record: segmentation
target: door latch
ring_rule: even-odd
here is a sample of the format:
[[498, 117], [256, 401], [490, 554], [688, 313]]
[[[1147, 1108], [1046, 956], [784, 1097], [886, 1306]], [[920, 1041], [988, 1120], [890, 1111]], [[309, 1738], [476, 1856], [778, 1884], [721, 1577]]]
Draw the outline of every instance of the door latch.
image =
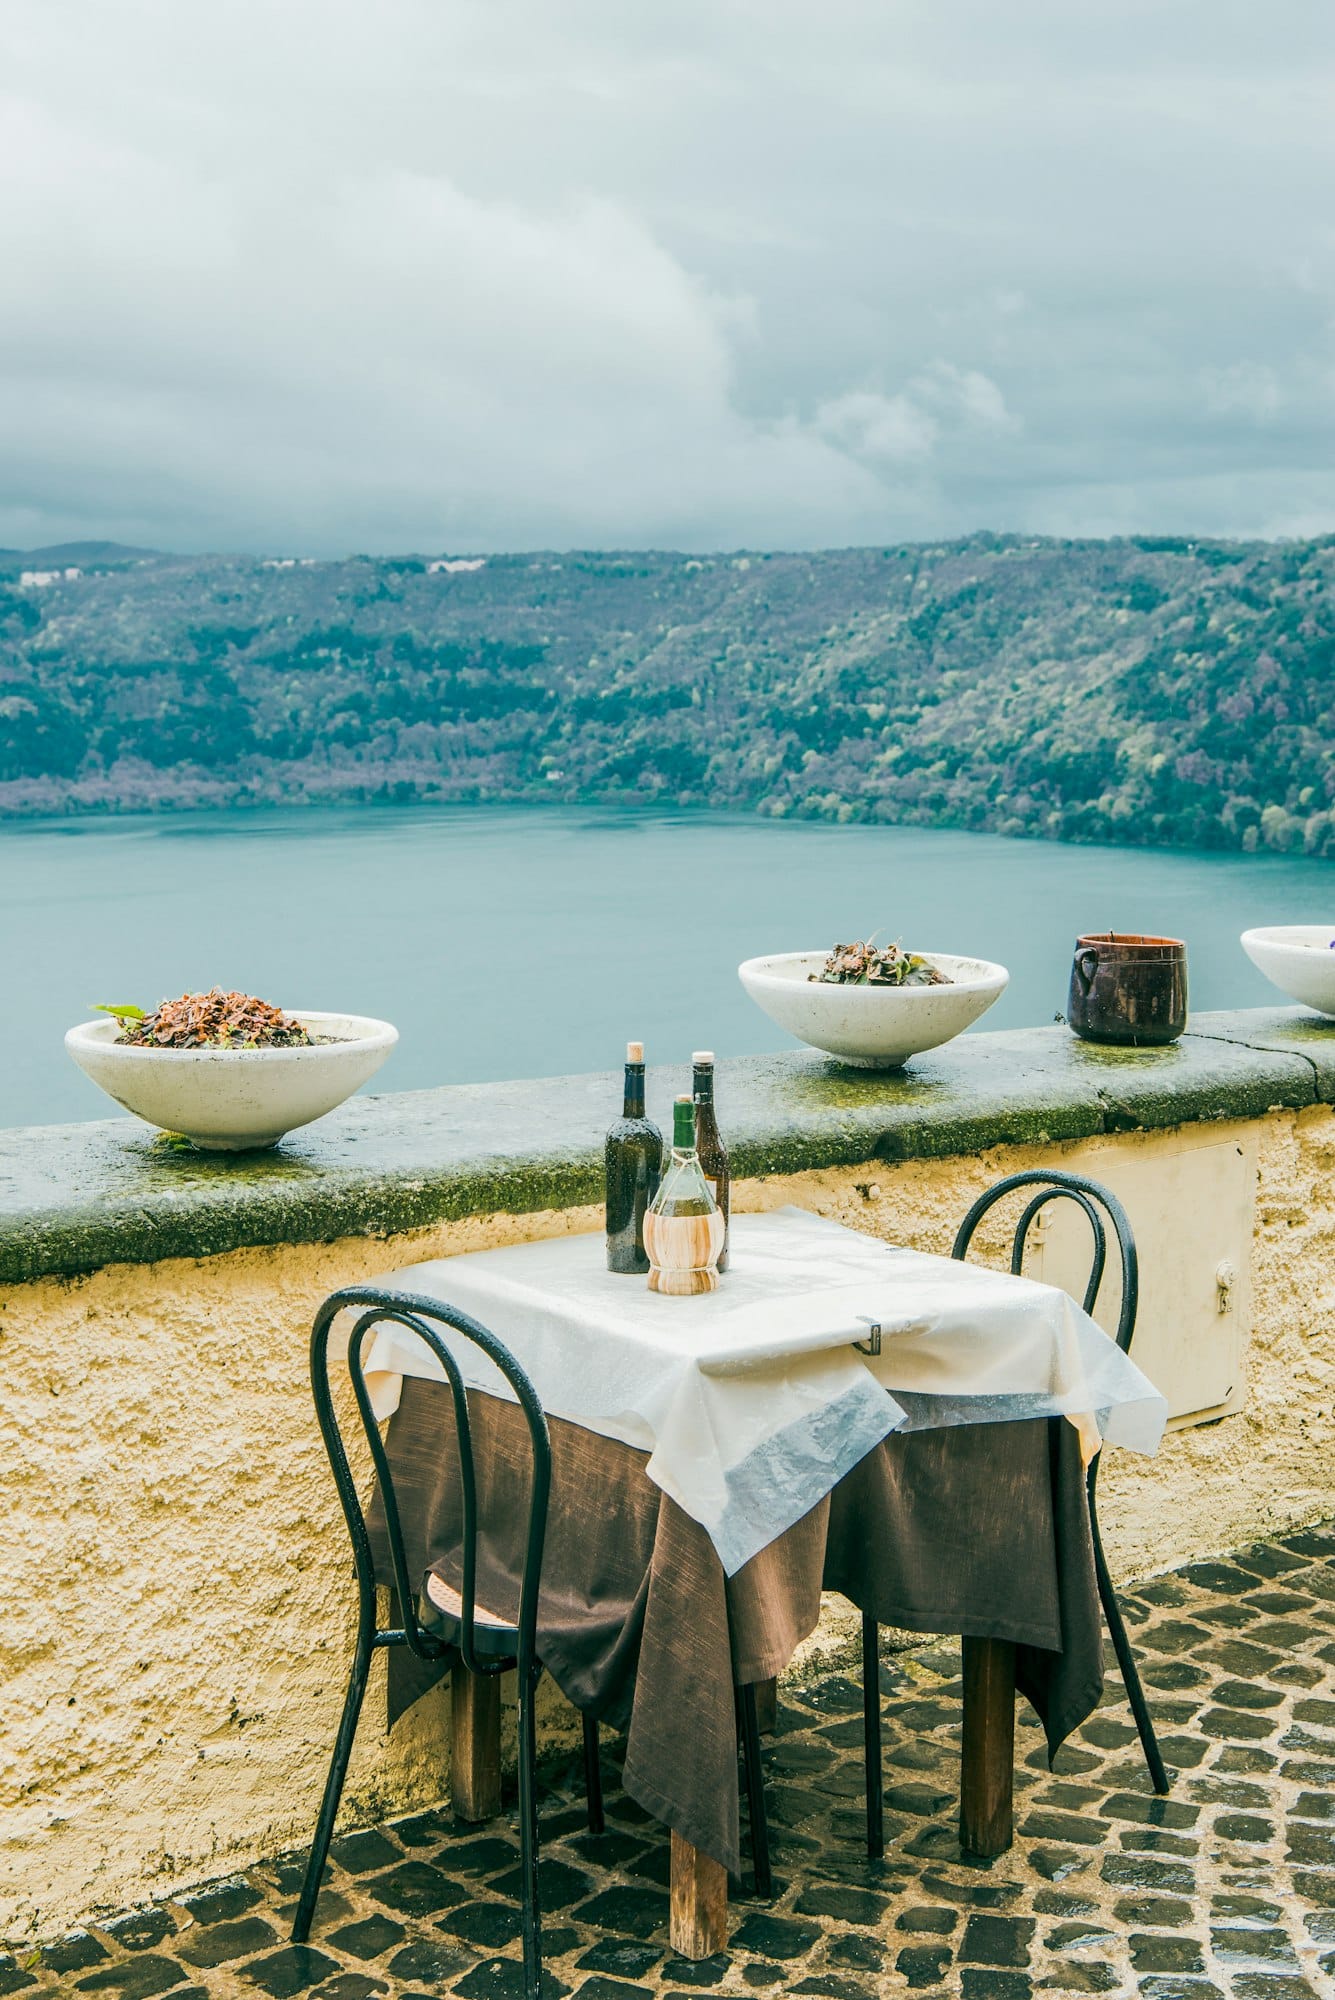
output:
[[1237, 1269], [1231, 1261], [1223, 1260], [1217, 1265], [1215, 1275], [1217, 1302], [1217, 1310], [1220, 1315], [1226, 1315], [1233, 1310], [1233, 1293], [1237, 1280]]

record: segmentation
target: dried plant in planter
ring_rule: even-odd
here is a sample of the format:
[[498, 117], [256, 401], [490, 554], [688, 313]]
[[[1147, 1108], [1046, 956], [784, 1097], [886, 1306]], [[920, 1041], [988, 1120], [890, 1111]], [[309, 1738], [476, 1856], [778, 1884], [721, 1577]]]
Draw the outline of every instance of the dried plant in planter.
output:
[[954, 983], [949, 976], [921, 955], [905, 952], [897, 942], [877, 949], [869, 942], [858, 941], [850, 944], [837, 944], [820, 972], [807, 975], [810, 983], [830, 983], [883, 987], [928, 986]]
[[147, 1048], [184, 1050], [209, 1047], [247, 1049], [312, 1045], [312, 1037], [299, 1022], [274, 1005], [253, 996], [214, 988], [206, 994], [187, 994], [161, 1003], [151, 1014], [133, 1006], [100, 1006], [97, 1011], [111, 1014], [123, 1028], [118, 1042]]

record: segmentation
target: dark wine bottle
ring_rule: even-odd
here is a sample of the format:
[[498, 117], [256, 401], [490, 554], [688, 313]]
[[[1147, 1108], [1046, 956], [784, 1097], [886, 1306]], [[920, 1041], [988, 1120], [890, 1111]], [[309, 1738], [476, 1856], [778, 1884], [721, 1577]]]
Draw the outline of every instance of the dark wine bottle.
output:
[[634, 1041], [627, 1046], [622, 1117], [611, 1126], [606, 1139], [605, 1164], [607, 1267], [613, 1273], [643, 1275], [650, 1267], [644, 1245], [644, 1215], [658, 1188], [664, 1145], [658, 1127], [645, 1116], [645, 1070], [643, 1044]]
[[729, 1253], [728, 1225], [730, 1216], [730, 1171], [728, 1154], [720, 1135], [715, 1115], [714, 1096], [714, 1057], [712, 1052], [698, 1051], [693, 1054], [693, 1085], [696, 1149], [701, 1168], [725, 1221], [725, 1240], [716, 1265], [720, 1273], [727, 1270]]

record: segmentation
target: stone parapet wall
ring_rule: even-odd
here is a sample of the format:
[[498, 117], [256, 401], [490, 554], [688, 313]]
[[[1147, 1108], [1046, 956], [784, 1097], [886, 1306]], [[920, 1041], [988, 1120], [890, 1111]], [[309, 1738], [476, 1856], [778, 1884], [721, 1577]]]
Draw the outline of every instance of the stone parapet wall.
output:
[[[11, 1166], [0, 1215], [0, 1356], [9, 1531], [0, 1547], [5, 1724], [0, 1741], [0, 1933], [49, 1936], [91, 1913], [205, 1878], [309, 1837], [342, 1694], [351, 1637], [352, 1579], [344, 1530], [311, 1412], [305, 1338], [317, 1302], [335, 1287], [420, 1258], [599, 1225], [593, 1133], [608, 1112], [610, 1081], [575, 1079], [499, 1091], [497, 1128], [531, 1092], [534, 1130], [564, 1092], [587, 1109], [567, 1157], [485, 1152], [483, 1093], [431, 1092], [427, 1135], [418, 1094], [354, 1106], [334, 1134], [255, 1166], [177, 1159], [122, 1124], [0, 1136]], [[1111, 1455], [1100, 1490], [1113, 1567], [1130, 1579], [1335, 1513], [1335, 1115], [1335, 1066], [1305, 1018], [1228, 1016], [1184, 1050], [1107, 1064], [1058, 1036], [974, 1036], [904, 1078], [852, 1079], [802, 1058], [722, 1067], [721, 1099], [734, 1072], [740, 1208], [796, 1203], [916, 1248], [946, 1251], [968, 1200], [1002, 1174], [1035, 1165], [1099, 1169], [1206, 1117], [1255, 1146], [1258, 1174], [1246, 1395], [1237, 1415], [1171, 1436], [1154, 1463]], [[428, 1700], [385, 1742], [373, 1688], [344, 1811], [353, 1825], [436, 1800], [446, 1788], [444, 1695]], [[357, 1181], [357, 1119], [374, 1159]], [[396, 1115], [403, 1132], [401, 1183], [392, 1170]], [[126, 1205], [138, 1175], [141, 1206], [132, 1221]], [[553, 1699], [548, 1728], [569, 1726]], [[819, 1643], [839, 1644], [837, 1618]]]
[[[361, 1097], [286, 1139], [277, 1151], [239, 1156], [200, 1154], [129, 1119], [0, 1132], [0, 1283], [277, 1244], [334, 1242], [353, 1235], [385, 1238], [480, 1215], [564, 1209], [601, 1200], [602, 1136], [620, 1101], [620, 1076], [592, 1075]], [[954, 1157], [999, 1145], [1053, 1142], [1335, 1103], [1335, 1027], [1295, 1008], [1197, 1016], [1179, 1043], [1158, 1051], [1093, 1047], [1058, 1029], [969, 1034], [891, 1074], [846, 1069], [812, 1052], [724, 1061], [717, 1067], [720, 1111], [738, 1177], [883, 1161]], [[647, 1081], [648, 1109], [666, 1125], [672, 1096], [690, 1084], [688, 1068], [651, 1068]]]

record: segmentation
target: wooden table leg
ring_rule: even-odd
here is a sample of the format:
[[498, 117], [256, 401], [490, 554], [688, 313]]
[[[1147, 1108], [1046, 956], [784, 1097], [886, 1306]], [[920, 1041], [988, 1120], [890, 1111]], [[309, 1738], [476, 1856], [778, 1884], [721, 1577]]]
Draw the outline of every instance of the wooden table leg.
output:
[[721, 1864], [689, 1843], [674, 1830], [671, 1834], [670, 1885], [670, 1943], [680, 1956], [695, 1960], [709, 1957], [727, 1947], [727, 1873]]
[[960, 1817], [960, 1842], [963, 1852], [987, 1858], [999, 1855], [1011, 1845], [1013, 1836], [1012, 1810], [1015, 1720], [1015, 1647], [1012, 1643], [966, 1637], [963, 1641], [963, 1738]]
[[499, 1675], [474, 1675], [458, 1660], [454, 1663], [451, 1679], [451, 1797], [455, 1816], [468, 1821], [482, 1821], [498, 1815], [501, 1807], [500, 1754], [501, 1691]]
[[774, 1734], [777, 1724], [777, 1679], [771, 1678], [755, 1683], [755, 1696], [759, 1731], [763, 1734]]

